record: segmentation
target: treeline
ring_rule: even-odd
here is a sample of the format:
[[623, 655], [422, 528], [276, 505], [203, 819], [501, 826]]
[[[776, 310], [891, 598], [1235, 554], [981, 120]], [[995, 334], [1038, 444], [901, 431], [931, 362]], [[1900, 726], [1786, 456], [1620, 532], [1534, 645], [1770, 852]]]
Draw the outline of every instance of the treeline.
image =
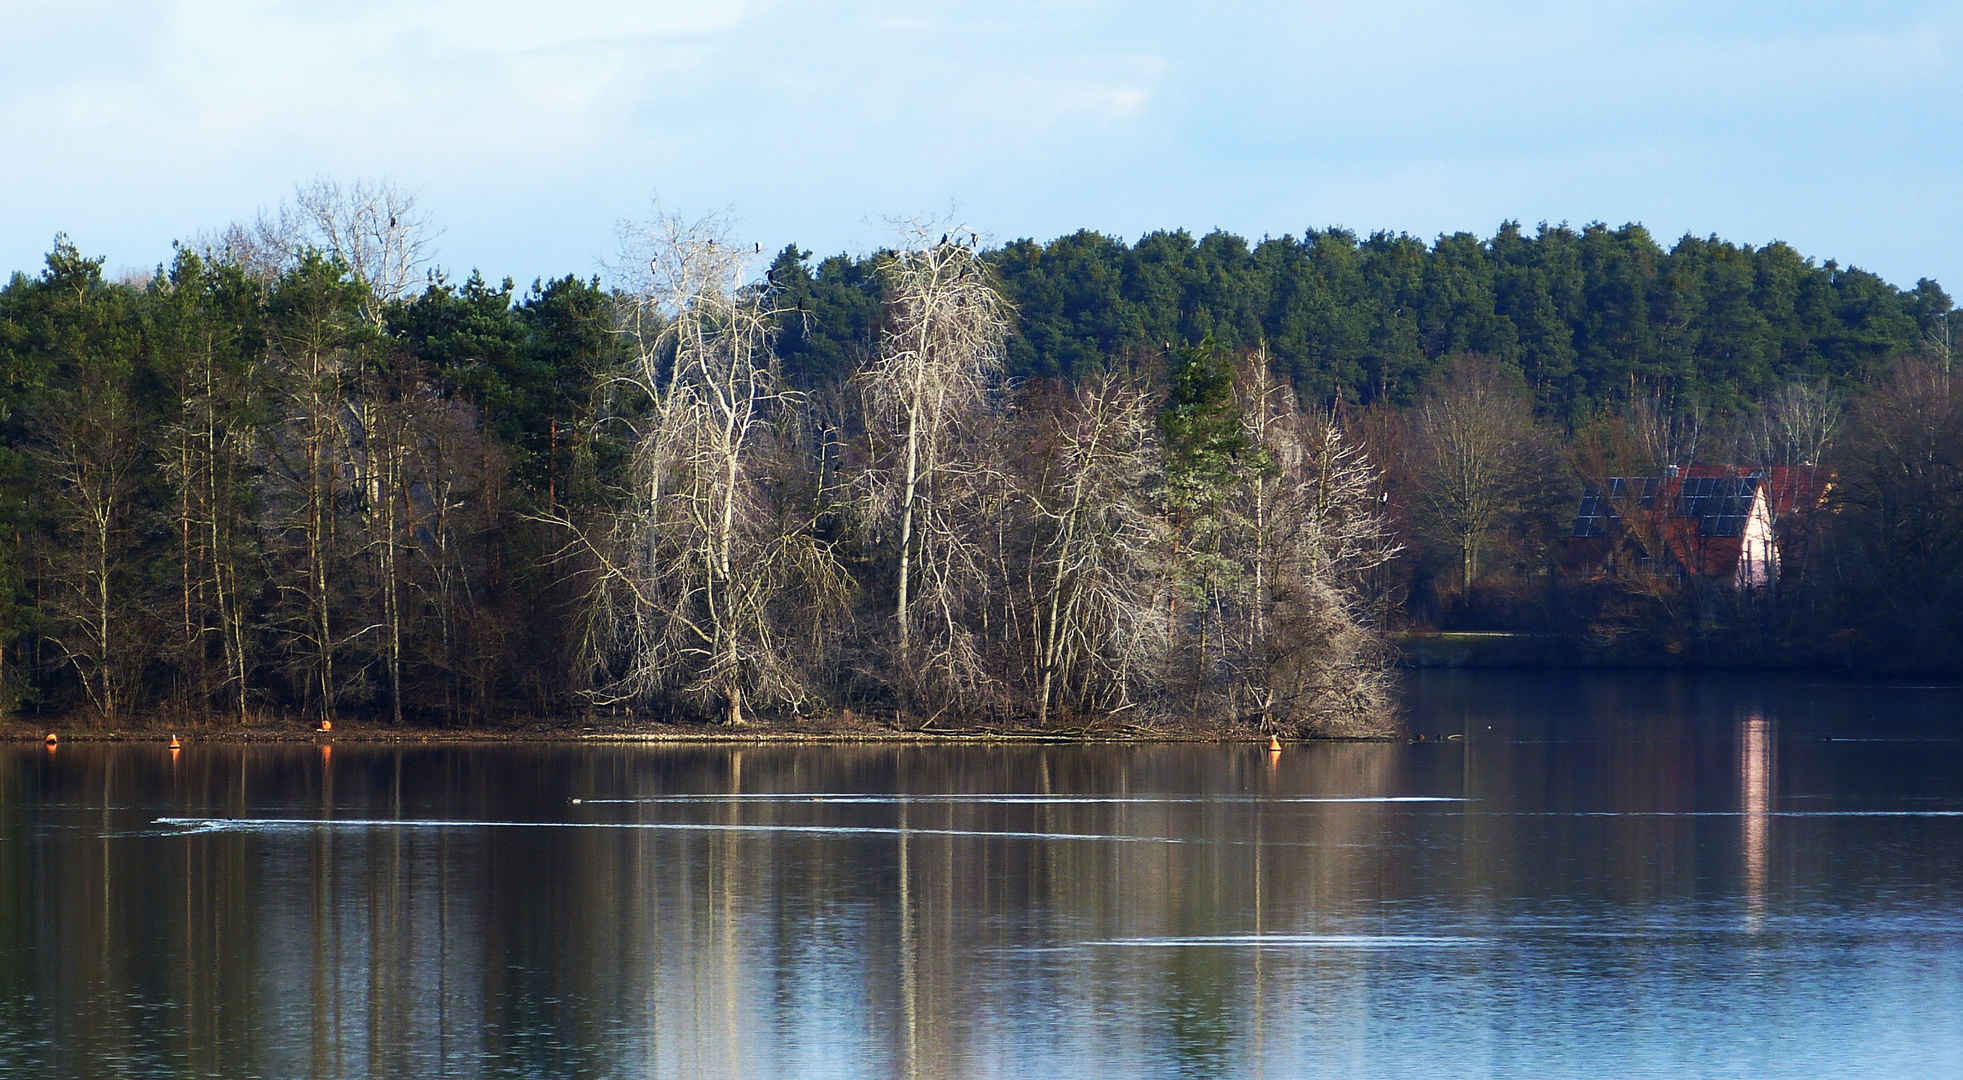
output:
[[516, 294], [510, 282], [389, 284], [418, 241], [408, 210], [370, 192], [317, 188], [308, 215], [190, 245], [149, 281], [108, 282], [99, 263], [60, 241], [39, 277], [16, 275], [0, 296], [0, 361], [6, 365], [4, 505], [12, 526], [4, 632], [6, 686], [19, 709], [83, 712], [111, 723], [156, 710], [250, 724], [272, 714], [468, 725], [499, 715], [605, 709], [617, 715], [732, 722], [854, 709], [916, 725], [999, 722], [1059, 728], [1101, 723], [1247, 725], [1275, 731], [1382, 732], [1392, 721], [1366, 581], [1391, 555], [1378, 470], [1325, 410], [1302, 411], [1269, 366], [1204, 340], [1180, 345], [1149, 378], [1114, 373], [1059, 381], [1004, 377], [1015, 316], [975, 244], [921, 237], [878, 260], [872, 338], [830, 385], [798, 388], [784, 360], [785, 339], [821, 325], [717, 228], [660, 220], [636, 232], [615, 287], [564, 277]]
[[[1781, 242], [1757, 248], [1687, 235], [1665, 250], [1640, 226], [1541, 227], [1531, 235], [1509, 222], [1488, 239], [1457, 233], [1428, 244], [1411, 236], [1324, 230], [1252, 244], [1229, 234], [1150, 233], [1134, 244], [1084, 231], [1047, 243], [1017, 240], [986, 256], [1019, 319], [1006, 356], [1012, 376], [1044, 379], [1113, 371], [1154, 376], [1168, 350], [1206, 338], [1239, 355], [1263, 352], [1306, 404], [1337, 411], [1388, 470], [1388, 509], [1405, 554], [1376, 581], [1387, 623], [1414, 629], [1531, 631], [1545, 636], [1547, 662], [1819, 664], [1848, 668], [1963, 671], [1963, 446], [1949, 389], [1955, 315], [1949, 295], [1927, 278], [1905, 291], [1859, 269], [1815, 263]], [[1694, 463], [1817, 465], [1836, 474], [1827, 513], [1805, 526], [1789, 521], [1794, 557], [1773, 591], [1740, 595], [1723, 582], [1563, 565], [1574, 505], [1586, 484]], [[812, 319], [785, 335], [786, 369], [811, 386], [835, 380], [873, 341], [878, 255], [809, 262], [807, 252], [785, 249], [770, 274]], [[1642, 552], [1633, 563], [1667, 568], [1665, 554]]]
[[[1951, 301], [1932, 280], [1902, 291], [1864, 270], [1816, 264], [1781, 242], [1758, 248], [1686, 236], [1666, 251], [1640, 226], [1542, 227], [1531, 236], [1509, 222], [1488, 240], [1459, 232], [1428, 244], [1412, 236], [1378, 233], [1365, 238], [1339, 228], [1249, 243], [1230, 234], [1151, 233], [1134, 244], [1084, 231], [1043, 244], [1020, 239], [987, 254], [1019, 322], [1007, 356], [1011, 376], [1060, 377], [1149, 366], [1168, 346], [1210, 338], [1232, 353], [1263, 346], [1306, 403], [1408, 406], [1455, 355], [1478, 353], [1518, 371], [1530, 386], [1538, 412], [1564, 424], [1585, 420], [1661, 388], [1719, 411], [1734, 411], [1790, 382], [1828, 382], [1841, 389], [1865, 383], [1896, 355], [1915, 352], [1945, 323]], [[809, 254], [792, 248], [780, 253], [771, 274], [815, 318], [812, 329], [786, 336], [786, 366], [801, 381], [837, 378], [873, 340], [880, 256], [832, 257], [810, 266]]]
[[[1963, 663], [1963, 415], [1949, 396], [1949, 299], [1928, 280], [1910, 291], [1791, 251], [1685, 238], [1666, 252], [1636, 226], [1417, 239], [1331, 231], [1261, 241], [1159, 232], [1130, 245], [1090, 233], [986, 249], [972, 233], [931, 229], [888, 251], [818, 261], [790, 246], [756, 279], [757, 246], [665, 219], [634, 230], [615, 280], [451, 281], [422, 271], [423, 223], [397, 192], [316, 184], [278, 218], [185, 245], [155, 276], [115, 282], [66, 242], [0, 292], [0, 501], [13, 541], [0, 546], [0, 677], [16, 709], [118, 718], [159, 710], [245, 722], [291, 714], [447, 724], [583, 710], [731, 722], [853, 709], [910, 723], [1245, 723], [1275, 730], [1374, 731], [1386, 723], [1384, 629], [1534, 630], [1600, 660], [1806, 662], [1947, 669]], [[1836, 472], [1833, 503], [1770, 593], [1745, 596], [1656, 572], [1579, 573], [1562, 565], [1569, 518], [1584, 483], [1699, 460], [1817, 463]]]
[[458, 288], [437, 284], [417, 298], [384, 304], [343, 262], [311, 250], [273, 277], [182, 250], [167, 271], [140, 287], [104, 281], [99, 262], [60, 242], [38, 278], [16, 275], [0, 296], [0, 361], [6, 365], [4, 505], [9, 527], [3, 632], [6, 688], [17, 707], [118, 719], [162, 705], [242, 719], [290, 709], [330, 716], [345, 708], [457, 720], [494, 700], [556, 709], [569, 691], [550, 554], [560, 544], [526, 517], [528, 507], [550, 507], [574, 452], [570, 424], [613, 345], [612, 297], [592, 282], [560, 278], [517, 298], [474, 279]]

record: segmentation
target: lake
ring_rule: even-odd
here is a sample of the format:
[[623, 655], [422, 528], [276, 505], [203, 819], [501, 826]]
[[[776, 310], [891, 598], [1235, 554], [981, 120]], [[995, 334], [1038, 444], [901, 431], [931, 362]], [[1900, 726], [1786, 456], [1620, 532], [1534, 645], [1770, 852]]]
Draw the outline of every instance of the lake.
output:
[[1963, 1076], [1963, 689], [1784, 677], [1439, 672], [1405, 682], [1413, 744], [1052, 746], [946, 745], [189, 745], [175, 756], [161, 745], [0, 746], [0, 1075], [79, 1077], [1231, 1077]]

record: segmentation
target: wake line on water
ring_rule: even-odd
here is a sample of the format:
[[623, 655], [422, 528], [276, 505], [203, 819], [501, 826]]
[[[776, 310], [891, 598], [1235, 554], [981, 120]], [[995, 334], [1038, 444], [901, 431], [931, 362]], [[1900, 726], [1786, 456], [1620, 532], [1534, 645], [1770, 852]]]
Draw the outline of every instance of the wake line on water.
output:
[[860, 795], [841, 793], [767, 793], [763, 794], [680, 795], [633, 798], [577, 798], [570, 801], [578, 805], [604, 805], [693, 804], [733, 802], [816, 802], [840, 805], [894, 805], [907, 803], [1013, 805], [1270, 803], [1309, 804], [1446, 803], [1464, 803], [1468, 799], [1428, 796], [1269, 797], [1256, 796], [1170, 797], [1003, 795], [992, 794], [970, 795], [948, 794], [916, 795]]
[[179, 835], [228, 832], [263, 833], [333, 830], [417, 830], [487, 828], [663, 831], [686, 832], [888, 836], [929, 836], [1167, 844], [1184, 844], [1190, 842], [1179, 838], [1098, 834], [879, 827], [676, 823], [505, 822], [492, 821], [387, 819], [186, 818], [160, 817], [153, 824], [180, 830]]
[[1206, 936], [1129, 938], [1097, 940], [1033, 949], [1025, 951], [1064, 951], [1083, 948], [1155, 948], [1236, 947], [1329, 949], [1334, 948], [1367, 949], [1422, 947], [1452, 947], [1489, 944], [1489, 939], [1480, 937], [1405, 935], [1278, 934], [1247, 934]]
[[1617, 811], [1481, 812], [1478, 816], [1638, 818], [1732, 818], [1755, 817], [1782, 818], [1860, 818], [1869, 817], [1892, 818], [1963, 818], [1963, 810], [1902, 810], [1824, 811]]

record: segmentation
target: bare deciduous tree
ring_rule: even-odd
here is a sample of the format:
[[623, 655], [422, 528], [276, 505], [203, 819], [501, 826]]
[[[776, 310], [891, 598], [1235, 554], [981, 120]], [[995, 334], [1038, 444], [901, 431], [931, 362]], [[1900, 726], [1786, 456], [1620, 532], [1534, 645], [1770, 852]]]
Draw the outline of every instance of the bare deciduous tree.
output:
[[1963, 654], [1963, 522], [1963, 400], [1950, 373], [1936, 361], [1902, 359], [1856, 406], [1831, 497], [1839, 511], [1835, 529], [1850, 551], [1849, 570], [1863, 593], [1856, 617], [1867, 623], [1869, 644], [1888, 667], [1945, 666], [1963, 659]]
[[891, 531], [895, 570], [894, 630], [902, 673], [947, 695], [975, 685], [983, 668], [963, 612], [983, 600], [988, 581], [975, 515], [1000, 477], [990, 458], [990, 433], [984, 430], [990, 395], [999, 376], [1010, 314], [973, 245], [947, 241], [965, 230], [947, 229], [937, 243], [930, 238], [936, 227], [916, 222], [909, 227], [909, 244], [886, 263], [889, 321], [876, 359], [862, 375], [872, 453], [864, 484], [869, 520]]
[[425, 277], [437, 234], [426, 214], [418, 208], [415, 196], [388, 181], [359, 179], [345, 186], [325, 177], [297, 186], [293, 200], [268, 213], [263, 211], [251, 224], [235, 224], [196, 239], [191, 246], [209, 260], [237, 265], [262, 280], [269, 280], [297, 266], [305, 252], [312, 249], [342, 264], [369, 292], [362, 302], [363, 315], [379, 328], [386, 304], [406, 297]]
[[1411, 418], [1420, 488], [1417, 499], [1420, 511], [1434, 530], [1443, 534], [1460, 550], [1461, 587], [1468, 593], [1479, 576], [1479, 552], [1502, 520], [1518, 511], [1522, 501], [1523, 472], [1539, 465], [1528, 452], [1535, 435], [1530, 399], [1523, 380], [1482, 357], [1463, 356], [1422, 393]]
[[664, 215], [648, 226], [623, 228], [623, 244], [634, 267], [647, 266], [624, 303], [624, 325], [636, 347], [630, 368], [615, 375], [616, 389], [634, 406], [619, 417], [631, 427], [633, 482], [601, 535], [580, 530], [581, 546], [598, 567], [589, 618], [595, 659], [605, 669], [599, 700], [625, 702], [675, 690], [719, 709], [728, 724], [745, 724], [746, 702], [796, 703], [803, 691], [802, 674], [786, 660], [776, 606], [789, 590], [805, 585], [808, 595], [835, 596], [839, 572], [827, 549], [773, 510], [767, 476], [762, 475], [778, 412], [796, 401], [776, 383], [772, 350], [778, 313], [744, 276], [752, 252], [730, 242], [725, 228], [713, 219], [692, 225]]
[[1333, 415], [1309, 415], [1300, 409], [1289, 386], [1276, 379], [1264, 350], [1242, 365], [1236, 382], [1248, 441], [1259, 457], [1246, 476], [1247, 495], [1234, 528], [1242, 627], [1236, 696], [1265, 730], [1311, 728], [1324, 734], [1379, 734], [1391, 728], [1387, 674], [1378, 636], [1365, 617], [1364, 579], [1400, 552], [1382, 508], [1383, 477], [1360, 446], [1347, 438]]
[[1035, 519], [1027, 566], [1020, 568], [1020, 589], [1026, 596], [1038, 724], [1048, 724], [1054, 706], [1113, 714], [1132, 708], [1142, 677], [1154, 669], [1166, 615], [1156, 596], [1164, 575], [1154, 564], [1164, 520], [1152, 511], [1147, 498], [1157, 467], [1154, 404], [1133, 385], [1109, 375], [1090, 378], [1077, 387], [1066, 405], [1046, 419], [1052, 428], [1036, 474], [1025, 481], [1025, 497]]
[[1822, 463], [1832, 448], [1842, 420], [1842, 411], [1837, 397], [1825, 381], [1811, 386], [1793, 381], [1772, 392], [1751, 417], [1746, 433], [1752, 453], [1761, 465], [1816, 466]]
[[257, 473], [262, 441], [267, 378], [259, 352], [242, 340], [246, 332], [236, 319], [242, 301], [256, 304], [258, 293], [235, 273], [183, 252], [169, 279], [154, 345], [161, 376], [178, 404], [179, 414], [161, 429], [162, 470], [173, 486], [180, 569], [178, 657], [192, 684], [186, 696], [207, 711], [220, 696], [239, 722], [247, 721], [249, 673], [256, 635], [250, 633], [248, 612], [256, 534], [247, 516], [250, 487]]
[[132, 598], [125, 595], [137, 490], [145, 470], [143, 421], [128, 384], [128, 372], [92, 357], [81, 357], [59, 395], [40, 411], [42, 441], [34, 448], [49, 481], [45, 491], [59, 531], [53, 554], [55, 591], [48, 604], [56, 618], [50, 639], [76, 668], [91, 703], [105, 721], [114, 722], [125, 708], [126, 687], [135, 673], [137, 638], [130, 623]]
[[1709, 415], [1703, 404], [1695, 399], [1681, 400], [1659, 389], [1629, 402], [1627, 418], [1628, 427], [1646, 456], [1655, 475], [1661, 475], [1668, 467], [1693, 464], [1702, 446]]

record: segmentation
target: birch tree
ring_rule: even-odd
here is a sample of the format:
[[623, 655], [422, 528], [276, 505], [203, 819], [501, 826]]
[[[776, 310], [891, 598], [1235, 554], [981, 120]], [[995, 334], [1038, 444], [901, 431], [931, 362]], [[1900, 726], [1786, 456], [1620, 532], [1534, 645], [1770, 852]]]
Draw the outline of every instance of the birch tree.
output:
[[409, 359], [384, 347], [370, 351], [356, 367], [344, 421], [356, 524], [361, 532], [360, 547], [370, 565], [367, 578], [373, 622], [360, 632], [377, 632], [389, 697], [391, 720], [398, 728], [403, 722], [404, 591], [404, 552], [409, 546], [409, 459], [417, 443], [421, 383]]
[[36, 449], [47, 482], [46, 495], [58, 531], [52, 553], [54, 591], [47, 604], [56, 617], [50, 638], [75, 667], [91, 704], [106, 723], [116, 721], [127, 708], [140, 640], [130, 622], [137, 583], [129, 563], [140, 483], [146, 470], [143, 421], [129, 386], [129, 370], [99, 356], [82, 356], [41, 413], [42, 440]]
[[1164, 521], [1149, 505], [1148, 494], [1157, 482], [1156, 404], [1130, 384], [1114, 376], [1098, 376], [1081, 383], [1048, 422], [1047, 445], [1027, 486], [1023, 512], [1033, 520], [1027, 561], [1018, 575], [1027, 599], [1028, 644], [1038, 724], [1048, 724], [1054, 708], [1117, 714], [1137, 706], [1141, 683], [1149, 681], [1164, 633], [1164, 610], [1156, 599], [1164, 576], [1155, 563]]
[[1750, 418], [1746, 434], [1752, 454], [1763, 465], [1816, 466], [1821, 464], [1834, 445], [1842, 422], [1842, 409], [1839, 401], [1826, 382], [1813, 385], [1793, 382], [1782, 385], [1761, 402]]
[[981, 519], [1001, 488], [1001, 474], [989, 450], [996, 434], [987, 430], [1011, 312], [991, 282], [974, 243], [961, 243], [962, 230], [950, 230], [932, 241], [933, 225], [910, 225], [907, 246], [886, 261], [888, 322], [876, 358], [861, 375], [872, 455], [864, 480], [869, 519], [890, 547], [893, 592], [892, 625], [898, 673], [916, 689], [947, 697], [979, 687], [984, 667], [969, 613], [985, 601], [989, 583]]
[[24, 402], [34, 434], [26, 446], [35, 466], [33, 501], [51, 526], [42, 569], [46, 637], [75, 672], [96, 715], [113, 723], [132, 705], [149, 636], [139, 631], [143, 581], [135, 559], [147, 513], [144, 487], [153, 474], [147, 446], [150, 424], [139, 397], [144, 355], [136, 324], [136, 292], [104, 283], [100, 260], [83, 258], [65, 238], [58, 238], [43, 275], [30, 283], [16, 277], [14, 300], [0, 329], [0, 345], [9, 346], [9, 374], [15, 387], [32, 386], [35, 393]]
[[1648, 460], [1653, 475], [1661, 475], [1670, 467], [1694, 464], [1705, 441], [1709, 415], [1703, 404], [1694, 398], [1683, 400], [1659, 390], [1630, 401], [1627, 413], [1627, 424]]
[[1333, 415], [1303, 413], [1288, 386], [1275, 377], [1264, 351], [1244, 365], [1240, 374], [1241, 411], [1258, 466], [1249, 471], [1237, 534], [1244, 649], [1238, 665], [1237, 714], [1256, 719], [1264, 730], [1349, 735], [1385, 733], [1394, 726], [1388, 710], [1389, 686], [1377, 628], [1371, 626], [1365, 608], [1367, 575], [1400, 553], [1382, 508], [1383, 477], [1358, 444], [1347, 437]]
[[740, 726], [756, 704], [796, 704], [805, 690], [802, 675], [786, 658], [776, 605], [795, 587], [819, 599], [836, 594], [837, 566], [828, 550], [794, 520], [773, 512], [769, 481], [758, 466], [768, 458], [778, 413], [797, 401], [777, 384], [772, 349], [779, 314], [745, 275], [752, 251], [731, 242], [723, 224], [712, 220], [690, 225], [666, 215], [647, 226], [624, 229], [623, 240], [638, 277], [624, 302], [623, 328], [635, 346], [632, 359], [612, 380], [632, 446], [631, 484], [601, 533], [562, 518], [596, 566], [588, 617], [590, 653], [601, 676], [597, 700], [624, 704], [676, 692], [720, 713], [725, 722]]
[[161, 294], [155, 334], [160, 373], [176, 401], [176, 415], [164, 426], [160, 448], [162, 469], [173, 487], [178, 573], [179, 665], [190, 682], [187, 696], [203, 711], [220, 702], [241, 724], [247, 720], [249, 675], [256, 636], [250, 628], [249, 606], [256, 591], [254, 565], [256, 532], [247, 516], [250, 489], [258, 475], [266, 416], [266, 378], [258, 329], [263, 292], [236, 267], [209, 264], [188, 250], [182, 251]]
[[365, 290], [338, 264], [311, 252], [297, 269], [284, 276], [268, 302], [270, 359], [279, 368], [276, 400], [278, 429], [273, 436], [266, 500], [267, 523], [279, 565], [274, 581], [282, 603], [280, 625], [296, 682], [321, 719], [333, 720], [345, 688], [335, 663], [342, 647], [369, 628], [356, 621], [348, 622], [351, 531], [344, 512], [357, 493], [348, 482], [356, 475], [350, 459], [353, 437], [347, 400], [371, 335], [358, 316]]
[[309, 250], [342, 264], [367, 291], [360, 307], [364, 318], [378, 329], [383, 326], [386, 305], [406, 298], [426, 277], [438, 233], [427, 214], [418, 207], [415, 195], [386, 180], [358, 179], [346, 184], [324, 177], [297, 186], [292, 199], [248, 224], [235, 224], [192, 241], [192, 248], [209, 261], [237, 266], [267, 284], [299, 267]]

